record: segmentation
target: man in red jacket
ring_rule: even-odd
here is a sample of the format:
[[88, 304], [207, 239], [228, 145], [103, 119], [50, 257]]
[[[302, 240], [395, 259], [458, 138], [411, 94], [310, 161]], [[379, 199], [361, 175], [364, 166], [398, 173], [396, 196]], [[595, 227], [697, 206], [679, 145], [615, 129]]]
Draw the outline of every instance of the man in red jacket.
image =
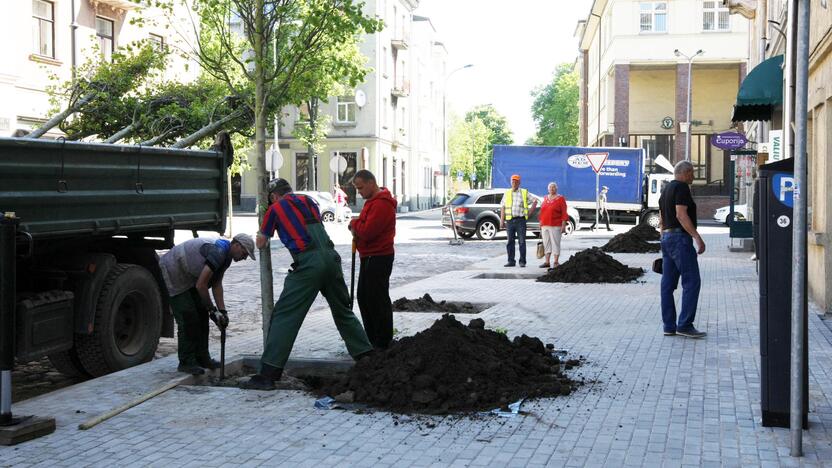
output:
[[366, 201], [358, 218], [350, 222], [349, 228], [352, 232], [360, 258], [360, 270], [357, 291], [357, 299], [363, 323], [369, 339], [374, 348], [385, 349], [390, 345], [393, 337], [393, 320], [391, 300], [389, 296], [389, 281], [394, 259], [394, 243], [397, 202], [387, 189], [378, 186], [375, 176], [369, 170], [358, 170], [353, 179], [353, 185]]

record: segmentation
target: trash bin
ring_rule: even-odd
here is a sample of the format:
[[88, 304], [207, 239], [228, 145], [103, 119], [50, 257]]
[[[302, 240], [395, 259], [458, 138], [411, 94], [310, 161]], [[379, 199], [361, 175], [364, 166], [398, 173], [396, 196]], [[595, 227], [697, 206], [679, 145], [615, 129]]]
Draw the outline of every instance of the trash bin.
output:
[[[762, 426], [790, 427], [790, 397], [791, 331], [792, 237], [794, 169], [793, 158], [760, 166], [759, 177], [759, 195], [756, 199], [755, 215], [759, 221], [759, 256], [761, 389]], [[804, 346], [804, 380], [802, 387], [804, 405], [802, 418], [804, 428], [807, 428], [808, 398], [808, 348], [806, 340]], [[804, 329], [804, 339], [809, 336]], [[803, 314], [807, 310], [804, 303]]]

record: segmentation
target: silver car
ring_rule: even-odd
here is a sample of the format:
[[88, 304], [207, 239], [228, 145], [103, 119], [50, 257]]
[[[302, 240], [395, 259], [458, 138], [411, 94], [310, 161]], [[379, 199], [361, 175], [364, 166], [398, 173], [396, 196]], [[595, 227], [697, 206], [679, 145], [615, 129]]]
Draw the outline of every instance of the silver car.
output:
[[[321, 220], [324, 222], [331, 222], [336, 221], [337, 205], [332, 194], [328, 192], [320, 191], [297, 191], [296, 194], [307, 195], [315, 201], [319, 208], [321, 215]], [[348, 205], [340, 209], [342, 210], [341, 214], [344, 220], [349, 220], [352, 216], [352, 212]]]
[[[448, 205], [443, 208], [442, 215], [442, 226], [451, 228], [451, 221], [450, 210], [453, 209], [454, 219], [458, 234], [464, 238], [470, 238], [475, 235], [481, 240], [492, 240], [499, 231], [501, 202], [506, 189], [484, 189], [458, 192]], [[580, 216], [576, 209], [567, 205], [567, 213], [569, 217], [564, 235], [568, 235], [580, 228]], [[538, 201], [538, 207], [528, 220], [527, 231], [539, 236], [540, 229], [538, 215], [542, 199], [538, 196], [530, 193], [529, 195]]]

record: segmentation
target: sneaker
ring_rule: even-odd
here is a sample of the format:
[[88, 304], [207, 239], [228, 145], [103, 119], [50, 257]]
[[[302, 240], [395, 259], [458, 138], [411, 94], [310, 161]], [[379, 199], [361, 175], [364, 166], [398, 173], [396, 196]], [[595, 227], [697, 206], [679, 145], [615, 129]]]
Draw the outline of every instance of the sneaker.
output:
[[180, 363], [177, 368], [177, 371], [180, 372], [187, 373], [193, 375], [203, 375], [206, 371], [201, 367], [194, 364], [184, 364]]
[[515, 265], [515, 263], [511, 262], [504, 264], [504, 267], [514, 267]]
[[677, 329], [676, 333], [679, 335], [691, 338], [701, 338], [705, 337], [708, 333], [697, 330], [695, 327], [691, 326], [690, 328], [686, 329]]
[[677, 334], [676, 331], [665, 331], [662, 333], [666, 336], [675, 336]]

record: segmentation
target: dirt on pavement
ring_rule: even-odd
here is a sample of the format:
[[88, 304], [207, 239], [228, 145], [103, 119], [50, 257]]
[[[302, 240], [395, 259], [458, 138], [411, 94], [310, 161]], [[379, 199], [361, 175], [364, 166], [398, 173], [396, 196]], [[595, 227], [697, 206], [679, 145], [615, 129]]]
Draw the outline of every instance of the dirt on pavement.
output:
[[[567, 395], [578, 385], [563, 373], [564, 363], [550, 353], [539, 339], [523, 335], [510, 340], [505, 335], [484, 328], [485, 322], [481, 319], [474, 319], [467, 327], [452, 315], [446, 314], [428, 329], [397, 341], [387, 350], [378, 352], [360, 361], [342, 378], [321, 382], [319, 393], [342, 398], [346, 395], [353, 401], [396, 412], [434, 414], [463, 413], [489, 410], [507, 405], [520, 399]], [[569, 362], [570, 367], [580, 363], [574, 360]]]
[[600, 248], [594, 247], [576, 253], [566, 262], [551, 270], [544, 275], [539, 277], [536, 281], [541, 282], [584, 283], [623, 283], [633, 281], [642, 276], [645, 271], [641, 268], [631, 268], [619, 262], [605, 253]]
[[437, 302], [427, 293], [418, 299], [408, 299], [404, 297], [393, 301], [393, 311], [422, 312], [443, 312], [461, 314], [477, 314], [491, 305], [486, 304], [475, 304], [468, 302], [464, 302], [444, 301]]

